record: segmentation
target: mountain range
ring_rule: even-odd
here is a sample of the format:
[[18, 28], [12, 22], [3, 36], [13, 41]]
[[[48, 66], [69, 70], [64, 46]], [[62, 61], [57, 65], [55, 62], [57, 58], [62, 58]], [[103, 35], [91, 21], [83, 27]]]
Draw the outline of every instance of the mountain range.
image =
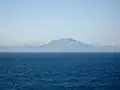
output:
[[54, 40], [53, 40], [46, 44], [38, 45], [31, 45], [15, 46], [0, 46], [0, 52], [120, 52], [120, 47], [118, 46], [109, 45], [103, 46], [99, 46], [91, 44], [86, 44], [79, 41], [75, 40], [71, 38], [62, 38], [64, 39]]

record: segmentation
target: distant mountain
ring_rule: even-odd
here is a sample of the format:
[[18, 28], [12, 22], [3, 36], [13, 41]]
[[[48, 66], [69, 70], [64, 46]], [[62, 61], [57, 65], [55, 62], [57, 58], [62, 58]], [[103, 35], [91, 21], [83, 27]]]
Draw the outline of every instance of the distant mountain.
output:
[[47, 44], [40, 45], [36, 45], [32, 46], [34, 45], [19, 46], [6, 46], [0, 47], [0, 52], [120, 52], [120, 47], [118, 46], [100, 46], [102, 47], [90, 44], [85, 44], [81, 42], [75, 40], [71, 38], [64, 38], [66, 39], [54, 40], [53, 40]]

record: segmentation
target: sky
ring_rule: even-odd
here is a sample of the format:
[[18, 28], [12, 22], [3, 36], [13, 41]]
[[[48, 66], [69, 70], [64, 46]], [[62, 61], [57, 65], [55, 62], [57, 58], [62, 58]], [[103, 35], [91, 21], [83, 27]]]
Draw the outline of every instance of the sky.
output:
[[48, 43], [49, 41], [58, 39], [63, 38], [72, 38], [80, 41], [84, 43], [92, 44], [105, 45], [112, 44], [116, 45], [120, 45], [120, 0], [0, 0], [0, 45], [9, 45], [30, 44], [39, 44]]

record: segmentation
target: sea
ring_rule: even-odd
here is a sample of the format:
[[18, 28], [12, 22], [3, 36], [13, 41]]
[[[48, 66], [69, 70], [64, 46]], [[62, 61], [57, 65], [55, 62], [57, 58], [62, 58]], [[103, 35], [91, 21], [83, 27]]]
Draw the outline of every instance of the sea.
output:
[[12, 53], [0, 53], [0, 90], [120, 90], [120, 53], [114, 53], [116, 52], [110, 53], [61, 53], [21, 53], [16, 52]]

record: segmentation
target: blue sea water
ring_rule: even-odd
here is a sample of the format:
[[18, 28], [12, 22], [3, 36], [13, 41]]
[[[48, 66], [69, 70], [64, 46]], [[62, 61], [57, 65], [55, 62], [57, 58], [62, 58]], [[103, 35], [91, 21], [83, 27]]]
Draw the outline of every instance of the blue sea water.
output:
[[0, 53], [0, 90], [120, 90], [120, 53]]

